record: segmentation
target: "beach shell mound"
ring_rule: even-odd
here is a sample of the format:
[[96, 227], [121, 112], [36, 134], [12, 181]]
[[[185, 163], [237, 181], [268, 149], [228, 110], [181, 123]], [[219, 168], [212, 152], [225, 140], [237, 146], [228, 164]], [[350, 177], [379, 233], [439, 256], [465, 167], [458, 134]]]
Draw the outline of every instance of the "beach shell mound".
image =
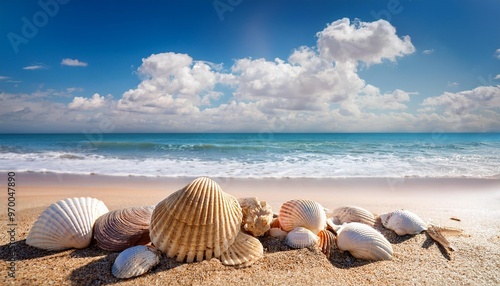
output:
[[397, 210], [392, 212], [381, 214], [380, 216], [383, 226], [394, 231], [397, 234], [401, 236], [408, 234], [412, 235], [414, 234], [418, 234], [427, 229], [427, 224], [417, 215], [407, 210]]
[[303, 227], [296, 227], [296, 228], [289, 232], [286, 237], [285, 239], [285, 243], [289, 246], [293, 248], [305, 248], [314, 246], [318, 244], [319, 238], [318, 236], [308, 229]]
[[375, 226], [375, 218], [374, 214], [367, 210], [361, 207], [355, 206], [346, 206], [344, 207], [340, 207], [333, 210], [330, 214], [332, 218], [334, 223], [340, 225], [344, 223], [357, 222], [363, 223], [371, 226]]
[[270, 225], [273, 219], [273, 213], [271, 207], [264, 201], [260, 201], [255, 197], [249, 197], [247, 198], [239, 198], [238, 201], [242, 210], [243, 215], [242, 228], [249, 233], [257, 237], [262, 236], [270, 229]]
[[160, 253], [152, 247], [143, 245], [138, 245], [126, 249], [119, 254], [115, 260], [112, 266], [112, 273], [115, 277], [120, 278], [129, 278], [139, 276], [146, 273], [160, 262]]
[[[153, 244], [168, 257], [173, 258], [180, 262], [189, 262], [207, 260], [214, 258], [220, 258], [222, 254], [229, 250], [230, 256], [237, 256], [241, 257], [240, 261], [246, 261], [245, 257], [249, 260], [244, 265], [249, 265], [259, 258], [253, 257], [253, 245], [261, 242], [254, 238], [238, 240], [233, 249], [230, 249], [240, 232], [243, 215], [238, 201], [230, 195], [222, 191], [221, 187], [214, 181], [206, 177], [202, 177], [194, 180], [183, 188], [175, 192], [156, 205], [151, 218], [150, 231], [150, 237]], [[234, 265], [237, 259], [233, 257], [230, 265]]]
[[98, 199], [87, 197], [82, 197], [78, 198], [68, 198], [57, 202], [51, 205], [42, 212], [35, 222], [26, 239], [26, 244], [42, 249], [54, 251], [63, 250], [71, 248], [77, 248], [79, 249], [88, 247], [92, 240], [92, 232], [95, 221], [102, 215], [108, 212], [108, 209], [104, 203]]
[[342, 251], [348, 251], [356, 258], [368, 260], [388, 260], [392, 259], [393, 251], [392, 247], [388, 240], [379, 232], [373, 228], [365, 224], [354, 222], [343, 224], [337, 231], [337, 237], [336, 241], [338, 249]]
[[111, 211], [103, 215], [96, 220], [94, 227], [94, 238], [97, 244], [101, 249], [109, 251], [121, 251], [135, 245], [144, 245], [150, 242], [149, 231], [149, 226], [154, 206], [147, 206], [145, 207], [130, 207]]
[[325, 229], [326, 225], [326, 213], [323, 207], [319, 203], [309, 200], [300, 199], [296, 200], [291, 200], [284, 203], [280, 209], [278, 218], [280, 227], [285, 231], [289, 232], [298, 227], [305, 227], [317, 235], [319, 231]]

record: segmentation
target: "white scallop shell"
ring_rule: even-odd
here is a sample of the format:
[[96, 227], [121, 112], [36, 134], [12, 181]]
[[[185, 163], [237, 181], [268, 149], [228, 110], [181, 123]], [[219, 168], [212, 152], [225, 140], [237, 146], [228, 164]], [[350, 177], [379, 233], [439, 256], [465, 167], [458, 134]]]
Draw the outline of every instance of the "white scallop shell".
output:
[[94, 237], [99, 247], [104, 250], [111, 251], [121, 251], [132, 246], [139, 245], [144, 245], [150, 242], [149, 233], [149, 226], [154, 206], [148, 206], [146, 207], [130, 207], [111, 211], [103, 215], [97, 219], [94, 225]]
[[169, 257], [181, 262], [188, 262], [208, 260], [213, 257], [218, 258], [233, 244], [240, 230], [243, 215], [237, 200], [223, 191], [217, 183], [209, 178], [202, 177], [196, 179], [180, 190], [176, 191], [158, 204], [152, 214], [150, 228], [150, 236], [152, 243]]
[[298, 227], [304, 227], [316, 234], [326, 227], [326, 214], [323, 207], [317, 202], [309, 200], [292, 200], [285, 202], [281, 207], [278, 215], [280, 227], [286, 231], [290, 231]]
[[354, 222], [342, 225], [338, 231], [337, 242], [337, 247], [342, 251], [349, 251], [354, 257], [369, 260], [389, 260], [392, 258], [393, 252], [392, 246], [382, 234], [373, 228], [365, 224]]
[[249, 266], [259, 259], [263, 256], [263, 247], [259, 240], [253, 237], [242, 232], [240, 232], [237, 237], [234, 243], [223, 253], [220, 258], [222, 264], [230, 266], [245, 267]]
[[160, 255], [158, 251], [151, 247], [143, 245], [138, 245], [126, 249], [119, 254], [116, 259], [112, 267], [112, 273], [115, 277], [120, 278], [129, 278], [138, 276], [143, 274], [149, 271], [149, 270], [160, 262]]
[[335, 224], [340, 224], [354, 222], [358, 222], [373, 226], [375, 225], [375, 218], [374, 214], [367, 210], [363, 208], [356, 206], [344, 206], [346, 207], [341, 207], [334, 209], [331, 215]]
[[26, 244], [39, 248], [47, 250], [62, 250], [70, 248], [85, 248], [91, 243], [92, 237], [92, 231], [95, 220], [102, 215], [108, 212], [108, 209], [102, 201], [94, 198], [84, 197], [78, 198], [68, 198], [57, 202], [51, 205], [42, 212], [35, 222], [26, 239]]
[[317, 244], [319, 239], [319, 237], [311, 231], [309, 229], [302, 227], [296, 227], [296, 228], [289, 232], [286, 237], [285, 239], [285, 243], [289, 246], [293, 248], [303, 248], [310, 247]]
[[247, 198], [239, 198], [238, 201], [242, 209], [243, 215], [242, 228], [254, 236], [262, 236], [270, 229], [270, 225], [273, 219], [273, 213], [271, 207], [264, 201], [260, 201], [255, 197], [251, 197]]
[[383, 226], [394, 231], [399, 235], [413, 234], [417, 234], [427, 229], [427, 224], [420, 217], [413, 213], [407, 210], [397, 210], [392, 212], [379, 215]]

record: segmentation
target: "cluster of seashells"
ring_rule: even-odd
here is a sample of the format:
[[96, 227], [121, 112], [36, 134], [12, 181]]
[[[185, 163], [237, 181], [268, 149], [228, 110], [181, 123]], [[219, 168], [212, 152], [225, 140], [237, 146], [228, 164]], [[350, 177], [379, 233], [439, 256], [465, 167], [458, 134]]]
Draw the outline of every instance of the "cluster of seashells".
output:
[[[57, 251], [73, 248], [87, 248], [94, 240], [99, 248], [108, 251], [121, 252], [115, 259], [111, 272], [117, 278], [128, 278], [143, 275], [159, 263], [162, 254], [181, 262], [191, 262], [207, 260], [214, 258], [219, 259], [223, 265], [247, 268], [263, 256], [264, 250], [258, 237], [266, 235], [283, 238], [288, 246], [296, 248], [318, 247], [329, 258], [333, 249], [350, 252], [356, 258], [371, 260], [391, 260], [393, 253], [392, 246], [382, 234], [374, 228], [376, 218], [374, 214], [360, 207], [348, 206], [336, 209], [328, 215], [324, 208], [317, 202], [299, 199], [285, 202], [281, 207], [278, 215], [273, 214], [270, 206], [254, 197], [237, 199], [223, 191], [215, 181], [206, 177], [200, 177], [167, 197], [155, 206], [133, 207], [110, 211], [102, 201], [94, 198], [70, 198], [58, 201], [43, 211], [35, 222], [26, 239], [28, 245], [46, 250]], [[399, 235], [416, 234], [426, 230], [432, 238], [454, 251], [442, 234], [444, 228], [424, 223], [416, 214], [402, 210], [379, 215], [384, 227], [394, 230]]]

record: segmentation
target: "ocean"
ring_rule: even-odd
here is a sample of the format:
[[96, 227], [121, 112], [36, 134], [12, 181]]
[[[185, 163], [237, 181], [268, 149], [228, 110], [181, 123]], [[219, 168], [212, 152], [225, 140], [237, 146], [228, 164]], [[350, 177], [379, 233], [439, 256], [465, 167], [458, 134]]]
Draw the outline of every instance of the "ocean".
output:
[[94, 174], [122, 176], [185, 177], [205, 176], [227, 178], [399, 178], [411, 177], [432, 178], [498, 178], [500, 174], [500, 133], [465, 134], [461, 133], [372, 133], [312, 133], [275, 133], [169, 134], [0, 134], [0, 171], [65, 173], [74, 174]]

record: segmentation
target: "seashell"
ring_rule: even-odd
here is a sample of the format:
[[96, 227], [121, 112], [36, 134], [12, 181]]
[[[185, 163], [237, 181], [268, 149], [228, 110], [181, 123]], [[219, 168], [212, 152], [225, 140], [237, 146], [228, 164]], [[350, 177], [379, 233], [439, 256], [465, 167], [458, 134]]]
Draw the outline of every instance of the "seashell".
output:
[[157, 265], [160, 261], [160, 253], [155, 249], [149, 246], [142, 245], [138, 245], [126, 249], [119, 254], [115, 260], [112, 266], [112, 273], [115, 277], [120, 278], [129, 278], [139, 276], [147, 272], [152, 268]]
[[296, 228], [289, 232], [286, 237], [285, 239], [285, 243], [289, 246], [293, 248], [303, 248], [310, 247], [317, 244], [319, 239], [319, 237], [311, 231], [309, 229], [302, 227], [296, 227]]
[[220, 259], [222, 264], [230, 266], [236, 266], [239, 268], [244, 267], [248, 267], [263, 256], [263, 247], [259, 240], [240, 231], [234, 243], [221, 255]]
[[47, 250], [62, 250], [70, 248], [85, 248], [91, 243], [92, 237], [92, 231], [95, 220], [102, 215], [108, 212], [108, 209], [104, 203], [98, 199], [87, 197], [81, 197], [79, 198], [69, 198], [56, 202], [45, 209], [36, 220], [26, 239], [28, 245]]
[[133, 207], [110, 211], [97, 219], [94, 226], [94, 237], [96, 240], [97, 244], [101, 249], [109, 251], [121, 251], [132, 246], [139, 245], [144, 245], [150, 242], [149, 233], [149, 226], [154, 206], [149, 206], [147, 207]]
[[419, 217], [415, 214], [407, 210], [397, 210], [392, 212], [379, 215], [383, 226], [394, 231], [399, 235], [413, 234], [417, 234], [427, 229], [427, 224]]
[[319, 247], [323, 253], [328, 257], [326, 258], [330, 258], [331, 249], [335, 247], [336, 243], [336, 237], [334, 233], [330, 231], [325, 229], [326, 230], [321, 230], [318, 235], [319, 239]]
[[273, 237], [284, 239], [287, 236], [288, 232], [284, 231], [280, 228], [270, 228], [269, 231], [269, 235]]
[[270, 224], [273, 219], [273, 213], [271, 207], [264, 201], [260, 201], [255, 196], [250, 198], [242, 198], [238, 199], [243, 215], [242, 228], [254, 236], [260, 236], [264, 235], [266, 231], [270, 230]]
[[354, 222], [342, 225], [338, 231], [337, 242], [336, 240], [337, 246], [341, 251], [349, 251], [355, 258], [370, 260], [389, 260], [392, 258], [393, 252], [392, 246], [382, 234], [373, 228], [365, 224]]
[[278, 217], [281, 228], [285, 231], [290, 231], [297, 227], [304, 227], [312, 231], [314, 234], [318, 234], [320, 230], [324, 229], [326, 225], [326, 214], [322, 206], [317, 202], [309, 200], [291, 200], [286, 202], [281, 206]]
[[152, 243], [169, 257], [181, 262], [188, 262], [208, 260], [213, 257], [218, 258], [233, 244], [240, 230], [243, 215], [238, 202], [234, 197], [222, 191], [221, 187], [214, 181], [209, 178], [202, 177], [196, 179], [181, 189], [171, 194], [156, 206], [151, 218], [150, 231], [150, 236]]
[[375, 225], [375, 216], [369, 211], [363, 208], [356, 206], [347, 206], [334, 209], [331, 215], [335, 224], [340, 224], [354, 222], [358, 222], [373, 226]]

